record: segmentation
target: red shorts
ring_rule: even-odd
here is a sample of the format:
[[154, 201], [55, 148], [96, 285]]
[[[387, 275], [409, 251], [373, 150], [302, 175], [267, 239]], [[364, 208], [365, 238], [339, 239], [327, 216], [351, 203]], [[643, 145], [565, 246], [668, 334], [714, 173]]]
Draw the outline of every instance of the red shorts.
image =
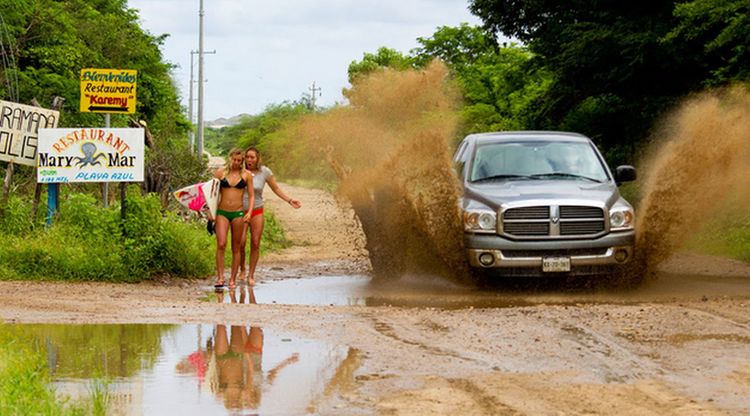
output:
[[264, 211], [263, 207], [258, 207], [260, 208], [254, 209], [252, 210], [251, 214], [251, 218], [252, 218], [258, 215], [263, 215]]

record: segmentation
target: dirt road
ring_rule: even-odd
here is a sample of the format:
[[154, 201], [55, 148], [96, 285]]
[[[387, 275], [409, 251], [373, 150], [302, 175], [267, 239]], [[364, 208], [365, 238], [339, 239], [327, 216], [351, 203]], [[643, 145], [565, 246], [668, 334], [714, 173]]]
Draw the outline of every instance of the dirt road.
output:
[[[461, 288], [425, 277], [410, 277], [378, 287], [365, 287], [364, 303], [351, 306], [211, 303], [205, 301], [211, 280], [179, 281], [167, 280], [130, 285], [0, 282], [0, 318], [9, 323], [249, 323], [347, 347], [349, 352], [323, 390], [308, 406], [309, 413], [338, 415], [367, 414], [419, 415], [434, 414], [499, 415], [685, 415], [750, 415], [750, 265], [721, 259], [682, 255], [669, 261], [661, 278], [636, 291], [627, 293], [549, 288], [539, 291], [511, 289], [492, 292]], [[269, 208], [279, 216], [297, 246], [261, 259], [258, 290], [266, 284], [291, 279], [322, 281], [327, 276], [360, 275], [368, 268], [352, 213], [340, 209], [326, 193], [287, 186], [288, 193], [303, 202], [303, 208], [295, 211], [276, 198], [269, 198]]]

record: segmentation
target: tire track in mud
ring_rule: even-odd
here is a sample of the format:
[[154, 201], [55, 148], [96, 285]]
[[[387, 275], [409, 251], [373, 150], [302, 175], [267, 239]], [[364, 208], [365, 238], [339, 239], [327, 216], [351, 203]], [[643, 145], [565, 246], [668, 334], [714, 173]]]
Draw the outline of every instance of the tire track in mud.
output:
[[447, 379], [449, 385], [454, 388], [465, 392], [482, 411], [487, 415], [502, 415], [506, 416], [525, 415], [526, 413], [519, 411], [508, 405], [502, 402], [475, 383], [465, 379]]
[[601, 374], [605, 382], [609, 383], [613, 382], [622, 383], [644, 378], [667, 374], [664, 369], [652, 360], [644, 360], [642, 355], [632, 352], [625, 346], [603, 333], [597, 331], [590, 327], [577, 324], [561, 323], [560, 328], [563, 337], [570, 341], [579, 345], [586, 350], [586, 360], [596, 359], [596, 372]]
[[381, 335], [396, 341], [419, 349], [427, 352], [433, 355], [449, 357], [486, 366], [490, 366], [492, 365], [482, 360], [466, 357], [454, 351], [432, 346], [416, 341], [409, 340], [399, 336], [393, 326], [370, 315], [366, 317], [369, 318], [372, 323], [372, 327]]
[[[710, 317], [720, 320], [749, 332], [750, 332], [750, 323], [745, 323], [739, 322], [733, 318], [728, 317], [723, 315], [716, 311], [711, 310], [707, 310], [697, 306], [692, 306], [680, 305], [682, 308], [703, 314]], [[744, 316], [747, 317], [747, 315]]]

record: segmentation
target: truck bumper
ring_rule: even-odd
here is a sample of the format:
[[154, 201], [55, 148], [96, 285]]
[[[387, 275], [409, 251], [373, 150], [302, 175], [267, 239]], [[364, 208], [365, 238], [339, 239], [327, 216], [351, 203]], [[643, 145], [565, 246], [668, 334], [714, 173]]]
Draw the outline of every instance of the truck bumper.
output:
[[465, 233], [465, 244], [469, 263], [472, 267], [484, 269], [495, 269], [501, 273], [512, 275], [546, 275], [555, 273], [544, 272], [543, 263], [544, 258], [558, 258], [569, 259], [570, 270], [561, 273], [567, 275], [585, 275], [606, 274], [628, 263], [633, 258], [635, 237], [635, 231], [627, 231], [608, 234], [594, 240], [554, 240], [514, 241], [495, 235]]

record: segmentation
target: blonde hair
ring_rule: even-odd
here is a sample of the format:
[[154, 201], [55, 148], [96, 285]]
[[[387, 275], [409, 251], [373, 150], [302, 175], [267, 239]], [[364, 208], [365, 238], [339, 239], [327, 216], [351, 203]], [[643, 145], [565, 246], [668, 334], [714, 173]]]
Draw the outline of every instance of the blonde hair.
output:
[[224, 173], [224, 178], [228, 175], [231, 170], [232, 161], [232, 157], [238, 154], [242, 156], [243, 160], [240, 170], [241, 175], [244, 175], [245, 171], [245, 165], [244, 161], [245, 157], [245, 154], [242, 149], [238, 148], [233, 148], [228, 154], [225, 166]]

